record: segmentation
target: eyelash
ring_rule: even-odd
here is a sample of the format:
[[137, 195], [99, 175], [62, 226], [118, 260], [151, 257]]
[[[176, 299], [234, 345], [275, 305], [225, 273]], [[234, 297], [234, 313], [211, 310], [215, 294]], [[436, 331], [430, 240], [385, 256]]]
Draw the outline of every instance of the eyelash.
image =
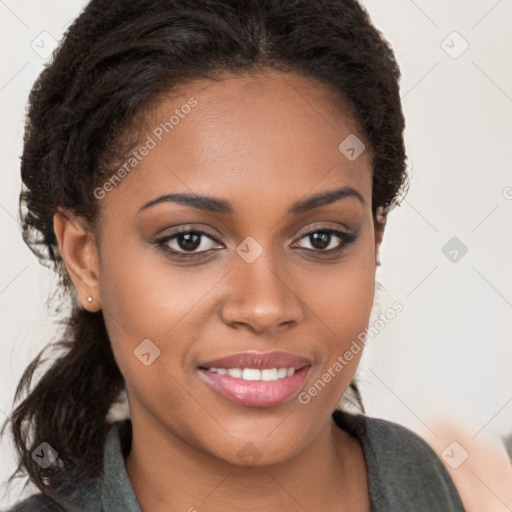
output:
[[[176, 238], [180, 235], [187, 234], [195, 234], [205, 236], [220, 244], [222, 243], [217, 237], [201, 229], [188, 229], [182, 229], [159, 239], [154, 242], [163, 250], [184, 259], [190, 259], [202, 256], [216, 249], [212, 249], [204, 251], [187, 253], [171, 249], [167, 246], [168, 242]], [[340, 245], [333, 249], [325, 250], [302, 248], [301, 249], [310, 252], [324, 254], [333, 254], [342, 252], [347, 246], [354, 243], [357, 238], [357, 234], [345, 232], [331, 228], [323, 228], [319, 227], [300, 236], [299, 240], [318, 232], [327, 233], [335, 236], [341, 239]]]

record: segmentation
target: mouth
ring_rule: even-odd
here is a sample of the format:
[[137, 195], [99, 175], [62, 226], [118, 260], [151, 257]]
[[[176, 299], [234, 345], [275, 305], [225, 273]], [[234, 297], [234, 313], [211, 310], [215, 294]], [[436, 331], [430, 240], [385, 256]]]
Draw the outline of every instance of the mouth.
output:
[[236, 404], [249, 407], [270, 407], [278, 405], [292, 399], [302, 387], [308, 375], [312, 363], [309, 359], [289, 353], [283, 352], [260, 353], [252, 352], [245, 352], [202, 363], [198, 367], [199, 374], [211, 389], [223, 397]]

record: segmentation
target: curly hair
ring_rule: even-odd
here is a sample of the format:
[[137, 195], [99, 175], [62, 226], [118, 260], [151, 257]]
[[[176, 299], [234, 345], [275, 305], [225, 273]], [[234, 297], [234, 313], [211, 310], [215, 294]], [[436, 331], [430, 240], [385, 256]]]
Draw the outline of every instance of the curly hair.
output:
[[[217, 79], [226, 74], [251, 73], [266, 69], [294, 73], [327, 86], [346, 105], [372, 149], [372, 210], [374, 217], [379, 206], [388, 211], [398, 203], [407, 183], [406, 162], [403, 134], [405, 124], [399, 94], [400, 71], [388, 42], [372, 23], [366, 10], [354, 0], [92, 0], [68, 29], [58, 48], [36, 81], [30, 93], [21, 161], [22, 190], [19, 198], [24, 240], [42, 263], [55, 269], [70, 305], [62, 338], [43, 349], [25, 370], [16, 390], [14, 401], [19, 403], [3, 426], [10, 424], [19, 460], [14, 477], [24, 473], [46, 495], [71, 493], [75, 482], [96, 478], [102, 470], [103, 445], [109, 426], [107, 414], [126, 386], [114, 359], [102, 312], [91, 313], [81, 307], [60, 255], [53, 227], [53, 215], [63, 207], [94, 224], [98, 217], [98, 202], [91, 191], [108, 176], [108, 170], [137, 136], [137, 120], [168, 91], [197, 78]], [[58, 451], [58, 463], [42, 471], [30, 454], [44, 440]], [[63, 349], [31, 390], [34, 373], [45, 361], [42, 357], [47, 348]], [[358, 388], [353, 381], [351, 389], [359, 400]]]

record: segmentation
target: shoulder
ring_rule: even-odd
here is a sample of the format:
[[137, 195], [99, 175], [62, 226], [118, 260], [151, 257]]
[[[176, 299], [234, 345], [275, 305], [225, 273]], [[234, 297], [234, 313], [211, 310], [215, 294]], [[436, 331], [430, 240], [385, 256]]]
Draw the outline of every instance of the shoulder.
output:
[[19, 502], [4, 512], [65, 512], [65, 509], [58, 505], [55, 501], [41, 493], [37, 493]]
[[464, 511], [461, 499], [450, 476], [438, 456], [426, 441], [407, 428], [386, 420], [359, 415], [354, 416], [341, 413], [336, 415], [338, 424], [359, 440], [363, 447], [367, 465], [372, 496], [375, 502], [383, 509], [400, 510], [407, 505], [423, 511], [440, 510], [447, 512]]
[[336, 410], [332, 416], [338, 425], [360, 441], [375, 461], [388, 465], [397, 466], [403, 466], [412, 458], [418, 463], [428, 466], [432, 463], [441, 463], [439, 458], [427, 442], [418, 435], [402, 425], [383, 419], [351, 414]]
[[434, 465], [443, 465], [437, 455], [426, 441], [418, 435], [407, 428], [403, 426], [386, 420], [374, 418], [367, 418], [367, 438], [377, 459], [378, 460], [392, 466], [399, 467], [409, 464], [411, 460], [415, 460], [415, 469], [418, 470], [424, 469], [428, 471]]
[[108, 429], [104, 444], [103, 463], [103, 471], [92, 481], [87, 480], [76, 482], [70, 479], [60, 482], [63, 490], [54, 499], [40, 492], [36, 493], [17, 503], [11, 508], [2, 512], [98, 512], [104, 509], [103, 499], [110, 499], [109, 503], [116, 505], [120, 499], [118, 495], [119, 489], [123, 489], [132, 501], [135, 499], [124, 464], [123, 454], [129, 451], [131, 440], [131, 423], [128, 419], [112, 423]]
[[512, 435], [510, 435], [504, 438], [504, 443], [505, 447], [510, 459], [511, 459], [512, 462]]
[[436, 433], [424, 437], [437, 453], [443, 453], [442, 460], [464, 501], [464, 504], [468, 511], [486, 511], [495, 510], [499, 503], [512, 503], [512, 467], [510, 458], [500, 438], [489, 433], [480, 432], [475, 436], [470, 426], [454, 419], [450, 421], [446, 415], [441, 419], [434, 420], [432, 425]]
[[382, 419], [367, 419], [368, 447], [373, 455], [377, 467], [382, 488], [385, 492], [387, 502], [394, 503], [403, 503], [410, 500], [414, 500], [417, 509], [426, 510], [460, 511], [464, 510], [459, 494], [450, 476], [438, 456], [426, 441], [410, 430], [400, 425]]

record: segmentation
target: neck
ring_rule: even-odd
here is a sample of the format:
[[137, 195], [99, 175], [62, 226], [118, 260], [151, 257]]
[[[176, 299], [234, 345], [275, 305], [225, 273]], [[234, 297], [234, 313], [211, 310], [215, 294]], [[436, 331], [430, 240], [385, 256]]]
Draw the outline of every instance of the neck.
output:
[[126, 460], [127, 471], [141, 508], [155, 512], [172, 510], [222, 512], [226, 510], [256, 510], [264, 512], [318, 510], [369, 510], [369, 496], [366, 467], [361, 447], [358, 442], [337, 426], [331, 417], [312, 443], [288, 460], [279, 463], [263, 466], [252, 466], [234, 465], [215, 458], [195, 448], [161, 426], [158, 422], [145, 419], [140, 421], [132, 416], [132, 441], [131, 450]]

